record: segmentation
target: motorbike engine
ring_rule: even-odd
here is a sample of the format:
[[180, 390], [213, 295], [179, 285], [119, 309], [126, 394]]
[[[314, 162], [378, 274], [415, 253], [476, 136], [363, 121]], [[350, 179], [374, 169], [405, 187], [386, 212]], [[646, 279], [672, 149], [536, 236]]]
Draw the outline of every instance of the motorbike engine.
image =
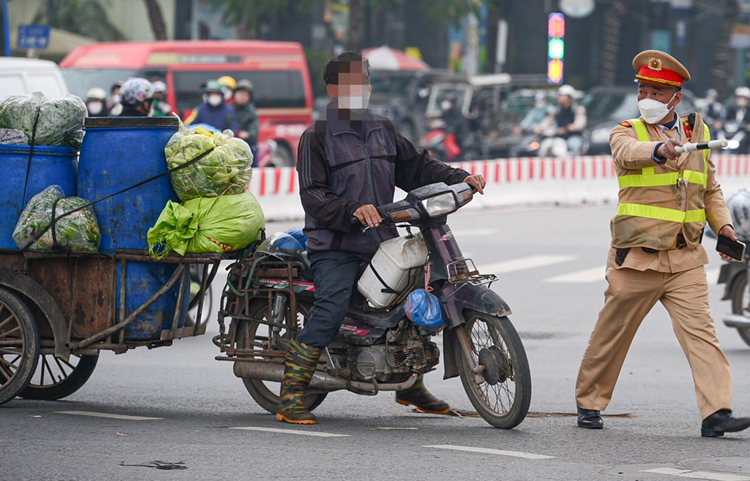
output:
[[[381, 382], [399, 382], [406, 379], [411, 372], [416, 371], [425, 372], [429, 370], [439, 362], [439, 349], [434, 342], [409, 341], [404, 345], [376, 345], [350, 351], [350, 365], [352, 365], [352, 377], [362, 380], [369, 380], [374, 379]], [[395, 376], [399, 374], [406, 374], [406, 376]]]

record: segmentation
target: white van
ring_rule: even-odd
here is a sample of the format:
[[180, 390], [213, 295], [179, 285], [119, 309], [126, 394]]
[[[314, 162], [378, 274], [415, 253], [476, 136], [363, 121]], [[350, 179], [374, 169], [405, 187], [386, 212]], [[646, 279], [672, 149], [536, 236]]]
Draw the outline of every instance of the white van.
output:
[[68, 89], [57, 65], [51, 61], [36, 59], [8, 57], [0, 57], [0, 99], [13, 94], [29, 94], [39, 91], [49, 98], [62, 97], [68, 93]]

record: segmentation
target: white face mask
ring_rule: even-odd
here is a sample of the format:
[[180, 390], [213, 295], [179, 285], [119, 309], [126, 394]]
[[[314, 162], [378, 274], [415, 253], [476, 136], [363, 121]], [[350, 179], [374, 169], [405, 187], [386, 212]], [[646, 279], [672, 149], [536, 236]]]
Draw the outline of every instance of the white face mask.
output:
[[220, 105], [221, 104], [223, 100], [223, 96], [220, 94], [213, 94], [208, 96], [208, 102], [210, 105], [215, 107]]
[[114, 94], [116, 95], [112, 95], [111, 100], [113, 104], [119, 104], [120, 102], [120, 95], [118, 94]]
[[652, 99], [643, 99], [638, 102], [638, 107], [641, 115], [646, 122], [650, 124], [656, 124], [665, 118], [670, 112], [671, 108], [668, 108], [668, 104], [672, 102], [676, 95], [676, 92], [666, 104]]
[[101, 113], [103, 109], [103, 106], [101, 102], [93, 102], [88, 104], [88, 110], [91, 115], [97, 115]]
[[441, 110], [446, 111], [450, 110], [452, 106], [452, 104], [449, 100], [445, 100], [441, 102]]
[[369, 104], [370, 96], [370, 91], [366, 87], [363, 91], [362, 96], [343, 96], [338, 98], [338, 102], [339, 108], [343, 109], [350, 110], [357, 112], [364, 112], [367, 108]]

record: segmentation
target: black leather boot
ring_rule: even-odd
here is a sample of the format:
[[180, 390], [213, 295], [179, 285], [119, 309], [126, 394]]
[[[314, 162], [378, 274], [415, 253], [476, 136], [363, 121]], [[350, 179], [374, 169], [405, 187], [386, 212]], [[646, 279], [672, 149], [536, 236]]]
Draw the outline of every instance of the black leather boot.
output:
[[596, 410], [590, 410], [577, 407], [578, 419], [578, 427], [589, 429], [603, 429], [603, 421], [600, 414], [600, 411]]
[[750, 427], [750, 418], [738, 418], [734, 417], [731, 410], [723, 409], [712, 414], [703, 421], [701, 427], [701, 437], [718, 437], [723, 436], [725, 432], [736, 432], [744, 430]]

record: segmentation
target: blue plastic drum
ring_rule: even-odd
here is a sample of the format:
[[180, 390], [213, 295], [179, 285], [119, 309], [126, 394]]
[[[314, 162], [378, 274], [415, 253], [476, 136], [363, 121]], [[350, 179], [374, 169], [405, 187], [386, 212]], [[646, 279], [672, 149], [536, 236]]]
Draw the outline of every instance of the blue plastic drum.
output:
[[[0, 163], [2, 170], [0, 177], [0, 248], [17, 249], [16, 245], [12, 238], [12, 233], [25, 206], [32, 197], [51, 185], [58, 185], [62, 187], [66, 196], [73, 196], [77, 194], [76, 166], [77, 162], [77, 154], [75, 149], [68, 147], [34, 146], [27, 183], [27, 169], [29, 165], [30, 145], [8, 145], [0, 144]], [[26, 192], [24, 196], [24, 185]]]
[[[179, 119], [170, 117], [118, 117], [114, 118], [87, 118], [85, 126], [86, 132], [81, 149], [78, 170], [78, 195], [89, 200], [99, 199], [167, 171], [164, 149], [171, 136], [178, 131]], [[102, 234], [101, 252], [115, 253], [117, 249], [129, 249], [148, 250], [147, 232], [154, 224], [168, 200], [179, 201], [171, 185], [170, 176], [166, 175], [137, 188], [115, 196], [94, 206]], [[128, 261], [126, 277], [126, 316], [141, 306], [167, 282], [176, 269], [177, 265], [152, 262], [139, 263]], [[171, 329], [179, 288], [179, 282], [125, 330], [126, 339], [137, 340], [158, 339], [162, 329]], [[189, 283], [186, 283], [183, 311], [178, 327], [183, 327], [189, 300]], [[121, 275], [118, 275], [117, 293], [119, 298]]]

